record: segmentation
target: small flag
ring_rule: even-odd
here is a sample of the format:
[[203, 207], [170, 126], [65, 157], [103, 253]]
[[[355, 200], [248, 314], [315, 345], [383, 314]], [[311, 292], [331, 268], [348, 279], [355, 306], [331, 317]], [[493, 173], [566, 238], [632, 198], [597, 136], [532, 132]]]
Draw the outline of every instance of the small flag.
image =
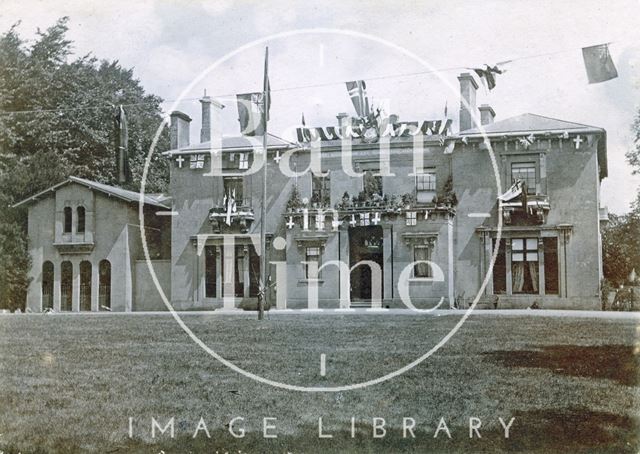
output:
[[368, 100], [366, 93], [366, 85], [364, 80], [359, 80], [357, 81], [352, 81], [346, 82], [347, 91], [351, 99], [357, 114], [360, 118], [369, 116], [370, 112]]
[[618, 74], [608, 49], [608, 44], [601, 44], [595, 46], [587, 47], [582, 49], [584, 63], [589, 83], [590, 84], [603, 82], [618, 77]]
[[488, 65], [485, 65], [485, 68], [472, 68], [476, 73], [484, 82], [489, 90], [492, 90], [496, 85], [495, 74], [501, 74], [504, 72], [496, 65], [492, 67]]
[[301, 123], [303, 127], [306, 126], [305, 117], [304, 118], [304, 113], [302, 113], [301, 122]]
[[116, 153], [116, 165], [119, 183], [126, 183], [130, 181], [130, 172], [128, 150], [128, 129], [126, 116], [122, 105], [120, 105], [117, 111], [114, 119], [115, 129]]
[[446, 99], [444, 109], [444, 118], [447, 119], [448, 119], [448, 104]]

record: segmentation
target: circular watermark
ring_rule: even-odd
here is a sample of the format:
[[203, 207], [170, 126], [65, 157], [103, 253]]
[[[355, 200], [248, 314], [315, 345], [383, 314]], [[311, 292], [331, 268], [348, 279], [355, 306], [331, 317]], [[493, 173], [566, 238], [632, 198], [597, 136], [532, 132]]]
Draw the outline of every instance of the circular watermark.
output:
[[[163, 129], [168, 126], [169, 118], [165, 117], [157, 130], [146, 158], [141, 182], [139, 208], [139, 221], [142, 245], [146, 262], [152, 279], [163, 302], [177, 323], [194, 342], [212, 357], [232, 370], [258, 382], [286, 390], [304, 392], [338, 392], [359, 389], [384, 382], [401, 375], [415, 367], [434, 354], [454, 336], [474, 310], [487, 286], [498, 254], [502, 230], [502, 212], [498, 209], [498, 221], [496, 239], [489, 266], [478, 292], [472, 302], [455, 325], [436, 345], [413, 361], [394, 371], [373, 379], [347, 385], [335, 386], [303, 386], [290, 384], [266, 378], [245, 370], [222, 356], [207, 345], [186, 325], [167, 297], [156, 275], [150, 255], [146, 239], [144, 217], [144, 206], [146, 181], [152, 157]], [[171, 106], [170, 111], [174, 110], [185, 97], [206, 76], [231, 58], [260, 44], [289, 37], [310, 34], [334, 34], [358, 38], [380, 44], [396, 51], [422, 65], [435, 75], [458, 97], [458, 90], [432, 66], [425, 60], [414, 53], [398, 45], [376, 36], [348, 30], [325, 28], [311, 28], [294, 30], [270, 35], [248, 43], [223, 56], [199, 74], [181, 93]], [[495, 178], [497, 194], [501, 192], [501, 182], [497, 162], [490, 142], [482, 125], [472, 116], [474, 122], [484, 140]], [[465, 99], [461, 98], [462, 105], [471, 112], [471, 107]], [[279, 248], [284, 246], [280, 240], [274, 247]]]

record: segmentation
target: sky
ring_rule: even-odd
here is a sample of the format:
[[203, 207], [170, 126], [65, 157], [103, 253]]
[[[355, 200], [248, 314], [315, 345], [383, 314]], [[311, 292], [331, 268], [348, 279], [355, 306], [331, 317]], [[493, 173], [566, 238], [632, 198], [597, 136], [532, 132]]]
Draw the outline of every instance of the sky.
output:
[[[626, 212], [640, 185], [640, 175], [633, 176], [623, 154], [634, 146], [631, 125], [640, 105], [640, 1], [487, 0], [483, 1], [386, 1], [378, 0], [306, 2], [245, 0], [193, 1], [156, 0], [93, 2], [82, 0], [1, 0], [0, 32], [21, 20], [18, 30], [24, 38], [34, 39], [37, 28], [46, 29], [60, 17], [70, 16], [69, 38], [74, 42], [75, 56], [90, 53], [101, 59], [118, 60], [125, 67], [132, 68], [146, 90], [169, 100], [185, 99], [174, 107], [192, 116], [192, 143], [199, 138], [200, 107], [197, 100], [205, 91], [223, 102], [222, 123], [224, 134], [239, 134], [234, 94], [261, 90], [265, 46], [269, 46], [269, 75], [273, 92], [270, 131], [283, 136], [304, 117], [308, 126], [335, 125], [337, 112], [354, 113], [343, 81], [364, 79], [373, 104], [384, 104], [386, 110], [407, 121], [441, 118], [446, 104], [451, 117], [456, 117], [459, 102], [457, 76], [469, 68], [510, 60], [493, 90], [478, 89], [478, 104], [489, 103], [497, 113], [496, 121], [529, 112], [607, 129], [609, 176], [602, 184], [602, 203], [615, 213]], [[588, 85], [580, 48], [610, 42], [610, 51], [620, 77], [604, 83]], [[253, 41], [288, 32], [293, 33], [252, 45]], [[199, 76], [191, 90], [184, 91]], [[163, 106], [169, 111], [173, 103], [169, 102]], [[212, 69], [212, 65], [226, 57], [224, 61]], [[441, 71], [424, 75], [430, 69]]]

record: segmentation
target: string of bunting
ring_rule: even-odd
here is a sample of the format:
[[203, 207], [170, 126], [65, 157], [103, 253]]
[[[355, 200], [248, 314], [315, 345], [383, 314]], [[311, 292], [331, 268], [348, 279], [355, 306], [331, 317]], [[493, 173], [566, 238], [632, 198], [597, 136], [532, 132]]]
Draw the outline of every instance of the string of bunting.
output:
[[[502, 66], [521, 60], [537, 58], [569, 52], [576, 50], [572, 48], [563, 50], [508, 59], [492, 65], [486, 64], [482, 67], [470, 67], [464, 66], [440, 68], [434, 70], [369, 77], [367, 81], [416, 76], [442, 72], [466, 69], [472, 70], [477, 75], [489, 91], [496, 87], [496, 75], [503, 75], [506, 71]], [[609, 51], [609, 46], [612, 42], [582, 48], [582, 54], [589, 84], [604, 82], [616, 78], [618, 74]], [[109, 102], [91, 106], [62, 108], [38, 109], [11, 111], [0, 111], [0, 115], [10, 115], [36, 113], [56, 113], [60, 114], [66, 112], [98, 109], [113, 108], [113, 104]], [[273, 92], [280, 92], [312, 88], [318, 88], [346, 83], [342, 81], [333, 81], [324, 83], [285, 87], [270, 90]], [[122, 104], [126, 108], [152, 104], [149, 102]], [[235, 97], [236, 93], [217, 95], [218, 98], [229, 97]], [[197, 101], [201, 98], [182, 98], [182, 102]], [[163, 100], [162, 105], [178, 101], [178, 100]], [[362, 80], [347, 82], [349, 85], [362, 82]], [[360, 92], [365, 91], [366, 87], [357, 87]]]

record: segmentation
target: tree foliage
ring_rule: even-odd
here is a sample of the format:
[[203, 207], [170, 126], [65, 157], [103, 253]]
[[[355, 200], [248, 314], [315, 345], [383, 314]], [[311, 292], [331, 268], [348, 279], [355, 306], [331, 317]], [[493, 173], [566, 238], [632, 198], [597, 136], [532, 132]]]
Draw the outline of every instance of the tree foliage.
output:
[[[72, 175], [117, 185], [114, 119], [116, 106], [123, 105], [127, 114], [129, 135], [129, 151], [132, 180], [126, 187], [134, 190], [138, 189], [146, 156], [156, 131], [162, 120], [159, 97], [146, 93], [131, 69], [122, 68], [118, 61], [99, 60], [91, 55], [72, 58], [72, 43], [66, 38], [68, 19], [63, 18], [45, 31], [38, 31], [34, 43], [28, 43], [19, 36], [16, 24], [0, 37], [0, 307], [16, 307], [24, 304], [26, 289], [26, 272], [29, 265], [26, 236], [26, 209], [9, 209], [15, 203]], [[168, 179], [168, 164], [156, 154], [152, 158], [146, 188], [148, 192], [165, 190]], [[168, 134], [164, 130], [157, 151], [168, 149]]]
[[634, 133], [634, 145], [631, 150], [627, 151], [626, 156], [628, 163], [632, 166], [633, 174], [640, 174], [640, 109], [635, 117], [632, 129], [633, 129]]
[[602, 233], [603, 249], [603, 269], [605, 278], [615, 285], [624, 284], [631, 271], [635, 268], [636, 272], [640, 271], [640, 195], [633, 205], [630, 213], [623, 215], [617, 215], [611, 214], [609, 224], [604, 228]]

